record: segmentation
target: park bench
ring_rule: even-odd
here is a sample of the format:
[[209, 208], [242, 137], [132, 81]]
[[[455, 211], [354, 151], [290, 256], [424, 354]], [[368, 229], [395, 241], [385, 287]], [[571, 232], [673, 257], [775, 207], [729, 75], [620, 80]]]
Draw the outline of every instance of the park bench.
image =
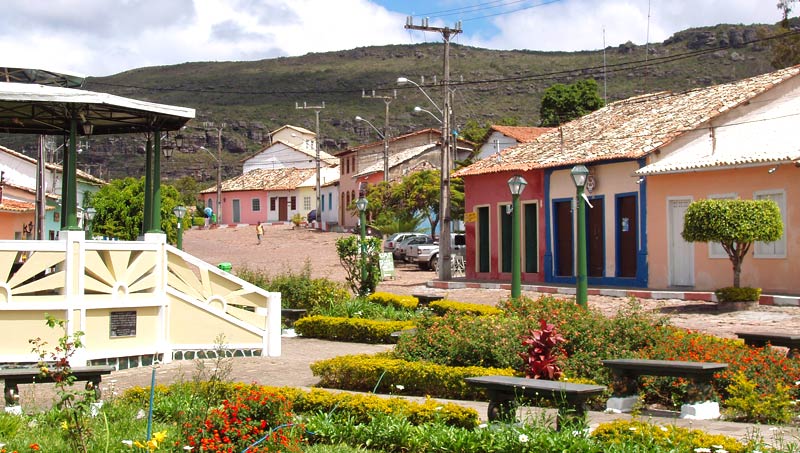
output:
[[303, 317], [307, 314], [307, 309], [301, 309], [281, 308], [281, 314], [282, 318], [286, 320], [287, 327], [292, 327], [296, 321]]
[[515, 413], [515, 402], [535, 400], [541, 398], [556, 402], [559, 408], [556, 424], [557, 430], [568, 419], [583, 419], [586, 412], [586, 401], [591, 397], [601, 395], [607, 388], [602, 386], [507, 376], [482, 376], [465, 378], [466, 382], [473, 386], [485, 389], [489, 402], [487, 417], [490, 421], [501, 420], [513, 420]]
[[[4, 395], [6, 408], [20, 405], [18, 384], [43, 383], [51, 383], [55, 381], [49, 376], [42, 376], [40, 368], [27, 367], [25, 368], [0, 369], [0, 381], [2, 381], [4, 388]], [[102, 376], [115, 371], [115, 367], [111, 366], [88, 366], [84, 367], [75, 367], [71, 369], [71, 374], [76, 377], [76, 381], [86, 381], [85, 389], [94, 391], [97, 400], [101, 401], [101, 382]]]
[[719, 417], [719, 404], [714, 402], [707, 402], [713, 394], [712, 381], [715, 373], [725, 370], [729, 366], [725, 363], [658, 360], [638, 359], [612, 359], [603, 361], [603, 365], [611, 369], [614, 376], [614, 396], [607, 401], [607, 410], [618, 412], [630, 412], [638, 399], [638, 377], [643, 375], [654, 376], [681, 377], [691, 380], [690, 396], [693, 400], [682, 406], [681, 411], [681, 418], [710, 419]]
[[421, 294], [412, 294], [412, 296], [418, 299], [418, 306], [423, 307], [427, 307], [430, 303], [436, 301], [441, 300], [445, 297], [441, 295]]
[[787, 357], [792, 358], [797, 355], [797, 349], [800, 348], [800, 335], [784, 333], [756, 332], [736, 332], [737, 337], [744, 340], [745, 344], [757, 347], [763, 347], [768, 345], [786, 347], [788, 348]]

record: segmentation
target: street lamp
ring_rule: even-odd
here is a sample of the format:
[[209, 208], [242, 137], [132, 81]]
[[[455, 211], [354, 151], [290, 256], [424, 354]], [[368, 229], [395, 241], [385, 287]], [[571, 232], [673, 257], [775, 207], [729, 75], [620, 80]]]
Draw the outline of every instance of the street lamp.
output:
[[366, 226], [365, 213], [368, 203], [368, 201], [363, 196], [357, 200], [356, 205], [359, 212], [360, 226], [360, 254], [361, 276], [361, 288], [362, 288], [367, 279], [366, 258], [366, 244], [365, 240], [366, 232]]
[[512, 233], [512, 276], [511, 297], [515, 299], [521, 297], [521, 251], [519, 203], [519, 197], [528, 182], [521, 176], [517, 175], [512, 177], [508, 181], [508, 186], [512, 195], [512, 225], [511, 229]]
[[583, 165], [576, 165], [570, 172], [577, 190], [576, 202], [577, 206], [577, 229], [578, 233], [577, 242], [577, 266], [576, 289], [576, 300], [579, 305], [586, 307], [588, 298], [587, 293], [587, 269], [586, 246], [586, 235], [584, 193], [583, 192], [590, 171]]
[[388, 182], [389, 178], [389, 167], [388, 158], [389, 154], [388, 149], [388, 141], [387, 136], [383, 133], [377, 128], [369, 121], [359, 116], [355, 116], [355, 120], [359, 122], [364, 122], [368, 124], [378, 135], [383, 141], [384, 145], [384, 151], [383, 155], [384, 165], [384, 181]]
[[93, 236], [92, 229], [93, 225], [92, 224], [96, 214], [96, 208], [90, 207], [85, 210], [85, 214], [87, 221], [88, 226], [87, 227], [87, 231], [86, 235], [87, 239], [91, 239]]
[[178, 230], [177, 231], [177, 240], [176, 245], [179, 250], [182, 250], [182, 220], [186, 213], [187, 209], [183, 206], [176, 206], [173, 210], [174, 215], [178, 218], [177, 226]]
[[422, 108], [418, 106], [415, 106], [413, 110], [416, 113], [423, 112], [427, 113], [435, 119], [438, 123], [442, 124], [442, 120], [434, 114], [428, 110]]
[[425, 96], [428, 100], [437, 110], [441, 114], [443, 114], [443, 110], [439, 107], [421, 86], [412, 80], [405, 77], [399, 77], [397, 80], [397, 84], [400, 85], [411, 84], [417, 87]]

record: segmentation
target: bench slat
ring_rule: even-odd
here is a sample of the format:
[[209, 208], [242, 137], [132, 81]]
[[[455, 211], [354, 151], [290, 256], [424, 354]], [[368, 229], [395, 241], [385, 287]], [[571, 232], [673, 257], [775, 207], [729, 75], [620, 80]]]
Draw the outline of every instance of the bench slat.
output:
[[787, 334], [764, 332], [737, 332], [736, 336], [744, 340], [746, 344], [756, 346], [764, 346], [768, 343], [774, 346], [781, 346], [793, 348], [800, 346], [800, 334]]
[[469, 383], [477, 386], [495, 390], [507, 390], [512, 393], [521, 393], [526, 396], [535, 396], [541, 392], [548, 392], [552, 394], [564, 394], [587, 395], [591, 396], [602, 393], [606, 387], [595, 385], [573, 383], [561, 381], [553, 381], [537, 379], [532, 379], [509, 376], [483, 376], [481, 377], [470, 377], [464, 379]]
[[615, 372], [620, 372], [624, 374], [633, 376], [646, 375], [651, 375], [679, 377], [711, 378], [714, 374], [727, 368], [728, 363], [678, 361], [660, 360], [636, 359], [610, 359], [602, 361], [604, 365], [610, 368]]

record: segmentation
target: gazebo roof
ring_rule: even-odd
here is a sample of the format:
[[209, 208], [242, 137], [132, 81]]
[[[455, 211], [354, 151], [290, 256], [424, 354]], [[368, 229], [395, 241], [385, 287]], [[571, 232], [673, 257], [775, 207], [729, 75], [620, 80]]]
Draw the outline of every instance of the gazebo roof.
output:
[[177, 130], [196, 115], [194, 109], [142, 101], [109, 94], [77, 89], [26, 83], [0, 82], [0, 132], [31, 134], [63, 134], [69, 132], [71, 118], [77, 117], [80, 123], [90, 122], [93, 126], [92, 135], [121, 134], [152, 131], [157, 129], [162, 131]]

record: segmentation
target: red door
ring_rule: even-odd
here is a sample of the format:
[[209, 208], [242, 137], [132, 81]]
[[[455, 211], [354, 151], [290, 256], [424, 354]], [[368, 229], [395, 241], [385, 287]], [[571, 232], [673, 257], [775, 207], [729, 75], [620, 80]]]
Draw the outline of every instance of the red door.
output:
[[587, 230], [587, 275], [591, 277], [602, 277], [604, 274], [604, 266], [605, 262], [604, 251], [605, 249], [603, 224], [604, 220], [604, 200], [601, 198], [591, 199], [592, 208], [587, 207]]
[[288, 205], [287, 197], [278, 197], [278, 221], [289, 221], [288, 214], [288, 208], [287, 203]]

